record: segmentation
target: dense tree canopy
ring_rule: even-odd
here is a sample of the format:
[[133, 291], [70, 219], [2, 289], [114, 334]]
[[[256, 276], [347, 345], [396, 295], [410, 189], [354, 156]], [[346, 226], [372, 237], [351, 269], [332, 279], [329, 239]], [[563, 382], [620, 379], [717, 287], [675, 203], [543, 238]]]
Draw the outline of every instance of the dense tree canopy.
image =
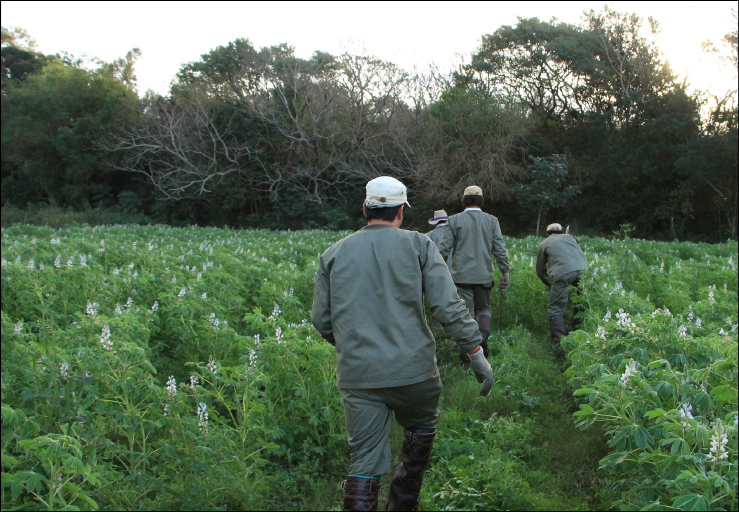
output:
[[[136, 95], [135, 65], [139, 50], [92, 70], [67, 56], [46, 56], [36, 52], [31, 38], [20, 29], [2, 31], [2, 205], [45, 203], [78, 208], [103, 207], [140, 211], [160, 221], [275, 227], [356, 227], [361, 221], [360, 205], [365, 181], [386, 173], [406, 182], [415, 201], [408, 217], [409, 226], [422, 228], [429, 209], [459, 210], [461, 189], [473, 183], [483, 187], [490, 208], [514, 234], [529, 232], [540, 222], [557, 220], [591, 232], [610, 232], [626, 222], [635, 225], [639, 236], [714, 240], [737, 234], [737, 90], [718, 97], [687, 93], [636, 16], [606, 9], [586, 12], [580, 25], [528, 18], [485, 35], [468, 63], [455, 70], [410, 73], [371, 55], [314, 53], [309, 59], [299, 58], [288, 44], [259, 48], [243, 37], [216, 48], [180, 68], [168, 96]], [[724, 52], [727, 65], [737, 68], [737, 31], [724, 35], [721, 46], [706, 45], [707, 51]], [[558, 170], [554, 195], [541, 191], [533, 171]], [[652, 18], [647, 23], [653, 35], [660, 29]]]

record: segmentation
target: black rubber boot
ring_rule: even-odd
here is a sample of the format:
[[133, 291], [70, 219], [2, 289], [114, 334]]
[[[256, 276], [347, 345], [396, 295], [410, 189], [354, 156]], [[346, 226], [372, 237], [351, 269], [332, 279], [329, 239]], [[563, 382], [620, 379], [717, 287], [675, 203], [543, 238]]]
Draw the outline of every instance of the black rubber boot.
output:
[[554, 315], [549, 317], [549, 321], [551, 337], [551, 342], [556, 355], [561, 358], [564, 354], [564, 352], [561, 346], [561, 338], [567, 335], [564, 324], [564, 319], [562, 315]]
[[345, 491], [344, 506], [343, 511], [377, 511], [380, 484], [379, 479], [369, 478], [363, 478], [354, 476], [350, 476], [341, 484]]
[[436, 431], [432, 428], [414, 427], [406, 430], [400, 457], [401, 461], [391, 482], [387, 510], [418, 510], [418, 501], [424, 473], [429, 463]]

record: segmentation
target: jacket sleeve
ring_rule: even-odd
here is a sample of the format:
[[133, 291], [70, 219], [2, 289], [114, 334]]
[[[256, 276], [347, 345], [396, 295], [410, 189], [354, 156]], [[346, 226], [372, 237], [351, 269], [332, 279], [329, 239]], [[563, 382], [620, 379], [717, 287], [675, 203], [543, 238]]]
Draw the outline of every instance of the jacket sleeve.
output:
[[444, 261], [446, 261], [454, 245], [455, 240], [455, 236], [453, 231], [450, 225], [450, 221], [448, 220], [444, 227], [442, 234], [441, 240], [438, 246], [439, 251]]
[[446, 334], [454, 340], [462, 350], [469, 352], [482, 342], [477, 323], [471, 316], [463, 300], [459, 298], [456, 288], [444, 259], [431, 240], [422, 248], [422, 262], [423, 290], [434, 318], [439, 321]]
[[546, 266], [547, 260], [546, 249], [540, 245], [537, 252], [536, 271], [537, 275], [540, 279], [547, 287], [551, 286], [549, 279], [547, 265]]
[[331, 319], [330, 286], [329, 272], [326, 268], [323, 257], [320, 257], [319, 269], [316, 275], [314, 294], [311, 316], [312, 323], [321, 336], [329, 341], [333, 340], [333, 333]]
[[493, 224], [492, 243], [492, 251], [491, 251], [495, 258], [501, 273], [505, 273], [509, 272], [508, 256], [506, 247], [500, 227], [499, 223], [496, 219]]

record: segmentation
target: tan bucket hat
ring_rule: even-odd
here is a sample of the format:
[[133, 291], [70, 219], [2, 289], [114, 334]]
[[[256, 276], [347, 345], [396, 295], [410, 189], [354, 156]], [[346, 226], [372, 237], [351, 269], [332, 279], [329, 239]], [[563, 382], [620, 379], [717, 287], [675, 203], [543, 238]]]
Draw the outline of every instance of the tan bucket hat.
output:
[[562, 227], [561, 224], [557, 223], [553, 223], [549, 225], [548, 225], [546, 229], [547, 232], [552, 231], [562, 231]]
[[438, 224], [438, 222], [447, 220], [448, 216], [445, 210], [438, 210], [434, 212], [434, 214], [433, 218], [428, 220], [428, 224], [434, 225]]

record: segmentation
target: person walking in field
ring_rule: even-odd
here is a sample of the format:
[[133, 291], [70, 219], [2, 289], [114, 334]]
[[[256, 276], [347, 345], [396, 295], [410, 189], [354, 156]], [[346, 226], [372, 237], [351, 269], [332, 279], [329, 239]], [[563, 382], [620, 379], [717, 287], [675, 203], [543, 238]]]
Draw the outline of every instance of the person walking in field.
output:
[[[439, 249], [442, 256], [445, 260], [452, 251], [454, 256], [451, 268], [451, 275], [460, 298], [464, 301], [471, 315], [476, 321], [483, 340], [482, 345], [485, 358], [489, 353], [487, 341], [490, 335], [492, 310], [490, 303], [491, 290], [494, 284], [492, 273], [492, 261], [494, 257], [502, 274], [499, 286], [501, 291], [505, 291], [510, 282], [507, 252], [498, 220], [495, 216], [484, 213], [481, 209], [484, 203], [482, 190], [476, 186], [470, 186], [463, 191], [464, 212], [449, 217], [443, 232], [443, 236]], [[463, 362], [467, 363], [469, 359], [464, 351], [460, 351], [460, 356]]]
[[461, 349], [470, 354], [471, 365], [479, 382], [483, 383], [480, 395], [487, 396], [493, 384], [492, 370], [480, 347], [481, 338], [477, 326], [457, 293], [449, 271], [432, 241], [424, 234], [400, 229], [407, 203], [406, 187], [394, 178], [383, 176], [368, 182], [363, 209], [369, 223], [366, 227], [334, 244], [321, 255], [315, 285], [311, 321], [322, 337], [335, 346], [337, 382], [343, 400], [351, 463], [345, 487], [344, 510], [377, 510], [380, 476], [390, 472], [391, 455], [389, 434], [393, 415], [405, 431], [399, 464], [390, 485], [388, 510], [411, 510], [417, 508], [423, 476], [429, 461], [439, 418], [438, 404], [442, 386], [435, 358], [435, 340], [426, 322], [424, 310], [424, 295], [435, 318]]
[[425, 234], [436, 244], [437, 249], [441, 241], [443, 234], [443, 230], [447, 220], [448, 216], [445, 210], [436, 210], [434, 214], [433, 218], [428, 220], [428, 223], [435, 228]]
[[[434, 214], [433, 218], [428, 220], [429, 224], [434, 225], [435, 228], [425, 234], [435, 243], [438, 249], [443, 236], [444, 227], [448, 218], [448, 216], [445, 210], [436, 210]], [[450, 253], [449, 257], [445, 259], [449, 268], [451, 268], [453, 254]]]
[[548, 307], [549, 323], [551, 335], [551, 341], [556, 352], [559, 356], [562, 351], [560, 343], [562, 337], [566, 335], [564, 320], [564, 314], [568, 301], [568, 286], [578, 286], [581, 271], [587, 269], [587, 261], [579, 245], [579, 241], [573, 235], [563, 234], [561, 224], [553, 223], [546, 228], [547, 237], [539, 246], [537, 252], [536, 272], [541, 281], [550, 289]]

